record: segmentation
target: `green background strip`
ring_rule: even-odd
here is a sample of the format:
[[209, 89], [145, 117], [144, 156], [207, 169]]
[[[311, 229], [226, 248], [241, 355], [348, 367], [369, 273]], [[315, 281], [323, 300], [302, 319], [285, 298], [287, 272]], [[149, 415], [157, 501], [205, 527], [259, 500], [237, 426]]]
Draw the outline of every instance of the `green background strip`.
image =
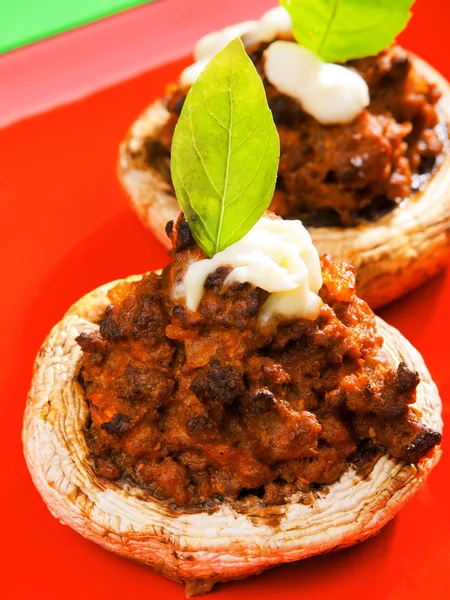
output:
[[0, 53], [13, 49], [104, 17], [135, 6], [141, 5], [154, 0], [0, 0]]

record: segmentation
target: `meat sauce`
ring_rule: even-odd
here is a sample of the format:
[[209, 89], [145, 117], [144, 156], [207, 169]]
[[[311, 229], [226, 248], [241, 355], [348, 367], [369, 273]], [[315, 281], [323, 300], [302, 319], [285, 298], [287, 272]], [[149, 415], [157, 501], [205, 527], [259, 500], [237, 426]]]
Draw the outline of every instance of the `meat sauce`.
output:
[[426, 428], [410, 408], [420, 377], [404, 363], [394, 366], [384, 357], [373, 313], [366, 303], [356, 296], [353, 267], [333, 264], [327, 256], [322, 259], [323, 285], [320, 293], [323, 303], [318, 319], [274, 323], [263, 331], [256, 317], [268, 293], [247, 284], [223, 285], [229, 269], [221, 266], [206, 280], [205, 293], [197, 312], [192, 313], [171, 298], [172, 285], [191, 261], [205, 257], [195, 244], [186, 221], [181, 217], [176, 226], [167, 227], [173, 243], [173, 262], [159, 275], [152, 273], [135, 282], [121, 282], [108, 293], [110, 302], [98, 331], [76, 338], [83, 351], [84, 362], [81, 376], [91, 411], [86, 434], [95, 471], [104, 479], [128, 481], [156, 497], [179, 507], [200, 507], [253, 494], [269, 504], [283, 503], [288, 495], [337, 480], [361, 448], [368, 443], [408, 462], [417, 462], [442, 440], [440, 434]]
[[[374, 220], [393, 209], [399, 202], [421, 187], [429, 177], [444, 149], [448, 134], [445, 126], [441, 124], [435, 107], [441, 95], [435, 84], [429, 83], [416, 71], [407, 52], [398, 46], [389, 47], [376, 56], [352, 61], [346, 64], [361, 75], [369, 86], [371, 103], [352, 123], [339, 125], [323, 125], [302, 110], [298, 102], [279, 92], [265, 77], [263, 52], [267, 43], [247, 49], [262, 78], [270, 107], [280, 136], [281, 152], [277, 184], [270, 210], [285, 218], [300, 218], [305, 225], [318, 226], [353, 226], [362, 220]], [[161, 156], [169, 156], [173, 134], [188, 88], [173, 87], [165, 101], [171, 116], [156, 140], [148, 140], [146, 159], [156, 165]]]

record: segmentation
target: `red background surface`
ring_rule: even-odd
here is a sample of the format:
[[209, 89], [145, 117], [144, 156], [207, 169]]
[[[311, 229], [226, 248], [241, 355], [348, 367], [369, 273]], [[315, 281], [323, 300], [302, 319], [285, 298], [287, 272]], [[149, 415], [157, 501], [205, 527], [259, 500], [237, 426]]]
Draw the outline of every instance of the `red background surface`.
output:
[[[116, 147], [130, 123], [148, 102], [164, 93], [165, 84], [174, 78], [187, 62], [187, 58], [157, 68], [76, 102], [27, 119], [0, 130], [0, 250], [2, 274], [0, 300], [1, 338], [0, 350], [2, 467], [0, 473], [1, 573], [0, 598], [53, 599], [59, 598], [184, 598], [183, 588], [151, 570], [110, 554], [62, 525], [50, 515], [32, 483], [23, 460], [20, 434], [22, 415], [34, 357], [46, 334], [72, 302], [99, 284], [134, 273], [161, 267], [168, 261], [164, 249], [139, 223], [128, 208], [115, 176]], [[446, 453], [427, 484], [407, 506], [376, 538], [349, 550], [280, 567], [261, 576], [220, 586], [213, 593], [215, 598], [297, 598], [312, 594], [317, 598], [343, 598], [358, 596], [368, 599], [450, 598], [450, 512], [447, 505], [450, 488], [450, 452]], [[379, 313], [390, 323], [399, 328], [421, 352], [440, 390], [444, 405], [444, 419], [450, 417], [450, 368], [448, 362], [450, 275], [448, 271]], [[450, 77], [447, 46], [450, 3], [446, 0], [418, 0], [413, 20], [401, 41]], [[186, 0], [169, 0], [161, 2], [148, 34], [155, 37]], [[247, 1], [241, 8], [238, 2], [231, 2], [223, 24], [254, 15], [270, 2]], [[59, 59], [68, 67], [92, 50], [73, 43]], [[23, 88], [10, 81], [9, 97], [23, 103]], [[216, 4], [210, 0], [191, 0], [192, 19], [201, 8]], [[190, 39], [188, 26], [179, 36], [180, 49]], [[127, 53], [127, 46], [117, 47], [112, 40], [110, 53]], [[162, 51], [169, 42], [164, 36], [159, 40]], [[36, 90], [28, 89], [30, 107]]]

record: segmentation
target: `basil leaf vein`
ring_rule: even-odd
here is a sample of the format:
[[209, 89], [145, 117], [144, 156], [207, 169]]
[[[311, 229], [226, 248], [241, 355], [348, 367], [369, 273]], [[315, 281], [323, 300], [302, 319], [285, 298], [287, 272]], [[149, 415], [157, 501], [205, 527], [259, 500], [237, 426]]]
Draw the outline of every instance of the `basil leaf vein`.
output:
[[291, 16], [293, 24], [293, 31], [297, 41], [327, 62], [343, 62], [352, 59], [375, 55], [393, 42], [395, 38], [406, 26], [411, 16], [410, 9], [415, 0], [280, 0], [281, 4], [287, 9]]

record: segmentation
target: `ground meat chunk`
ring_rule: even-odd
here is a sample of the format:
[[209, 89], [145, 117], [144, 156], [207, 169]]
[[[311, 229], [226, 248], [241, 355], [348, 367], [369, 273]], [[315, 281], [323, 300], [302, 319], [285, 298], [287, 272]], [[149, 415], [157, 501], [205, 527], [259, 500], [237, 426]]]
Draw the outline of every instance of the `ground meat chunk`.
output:
[[171, 240], [173, 245], [174, 251], [180, 251], [187, 248], [195, 243], [194, 239], [191, 232], [188, 224], [183, 214], [181, 219], [178, 220], [175, 228], [173, 221], [169, 222], [166, 227], [166, 233]]
[[229, 404], [245, 392], [245, 388], [243, 380], [243, 373], [241, 369], [234, 368], [230, 366], [222, 366], [217, 360], [213, 360], [206, 370], [203, 370], [198, 373], [191, 384], [190, 389], [201, 400], [207, 403], [209, 399], [216, 399], [222, 402]]
[[95, 466], [98, 474], [102, 477], [108, 480], [117, 480], [121, 475], [121, 470], [115, 463], [112, 459], [109, 459], [102, 456], [95, 456]]
[[117, 379], [117, 392], [120, 397], [126, 398], [130, 401], [139, 402], [143, 400], [149, 403], [159, 406], [166, 396], [171, 393], [174, 385], [174, 381], [166, 376], [168, 375], [158, 369], [151, 370], [140, 367], [134, 367], [130, 361], [126, 367], [123, 376]]
[[119, 435], [125, 433], [131, 429], [130, 419], [125, 415], [118, 413], [109, 421], [105, 422], [101, 424], [101, 429], [106, 431], [111, 434], [115, 435]]
[[[402, 200], [421, 187], [432, 173], [438, 158], [445, 149], [448, 136], [445, 126], [440, 125], [436, 107], [440, 94], [436, 85], [428, 82], [417, 72], [407, 51], [398, 46], [391, 46], [376, 56], [350, 61], [347, 65], [358, 72], [368, 83], [371, 101], [369, 107], [361, 112], [352, 123], [324, 126], [302, 110], [297, 101], [279, 92], [265, 77], [263, 52], [268, 44], [261, 44], [248, 49], [251, 58], [261, 76], [280, 138], [281, 151], [276, 189], [271, 206], [272, 211], [285, 218], [300, 218], [305, 224], [315, 226], [353, 226], [362, 220], [375, 220], [391, 210]], [[172, 86], [165, 101], [171, 116], [159, 135], [169, 158], [173, 132], [188, 89]]]
[[170, 457], [166, 457], [161, 461], [150, 462], [144, 461], [138, 464], [136, 470], [137, 479], [143, 486], [147, 486], [154, 491], [157, 495], [170, 501], [178, 505], [184, 505], [188, 498], [188, 494], [186, 490], [189, 480], [188, 471], [185, 466]]
[[317, 319], [280, 322], [263, 332], [258, 321], [258, 311], [267, 294], [249, 285], [226, 286], [227, 269], [219, 269], [206, 280], [204, 297], [194, 314], [172, 297], [173, 286], [191, 262], [204, 256], [195, 244], [177, 242], [179, 234], [188, 224], [182, 219], [172, 227], [173, 263], [160, 275], [148, 274], [139, 281], [121, 283], [109, 292], [110, 302], [98, 331], [77, 337], [84, 359], [82, 374], [90, 409], [90, 420], [86, 435], [96, 473], [105, 479], [116, 480], [123, 477], [173, 505], [191, 507], [205, 506], [222, 499], [238, 499], [250, 493], [276, 505], [295, 492], [304, 494], [317, 485], [334, 483], [367, 445], [407, 461], [417, 462], [442, 440], [440, 434], [426, 428], [410, 408], [420, 377], [405, 364], [391, 365], [384, 356], [374, 316], [367, 304], [356, 297], [353, 267], [334, 264], [328, 256], [322, 258], [323, 287], [320, 292], [323, 304]]
[[419, 374], [416, 372], [409, 369], [407, 365], [402, 361], [398, 366], [397, 370], [396, 379], [396, 385], [398, 393], [407, 393], [412, 390], [416, 388], [420, 380]]

